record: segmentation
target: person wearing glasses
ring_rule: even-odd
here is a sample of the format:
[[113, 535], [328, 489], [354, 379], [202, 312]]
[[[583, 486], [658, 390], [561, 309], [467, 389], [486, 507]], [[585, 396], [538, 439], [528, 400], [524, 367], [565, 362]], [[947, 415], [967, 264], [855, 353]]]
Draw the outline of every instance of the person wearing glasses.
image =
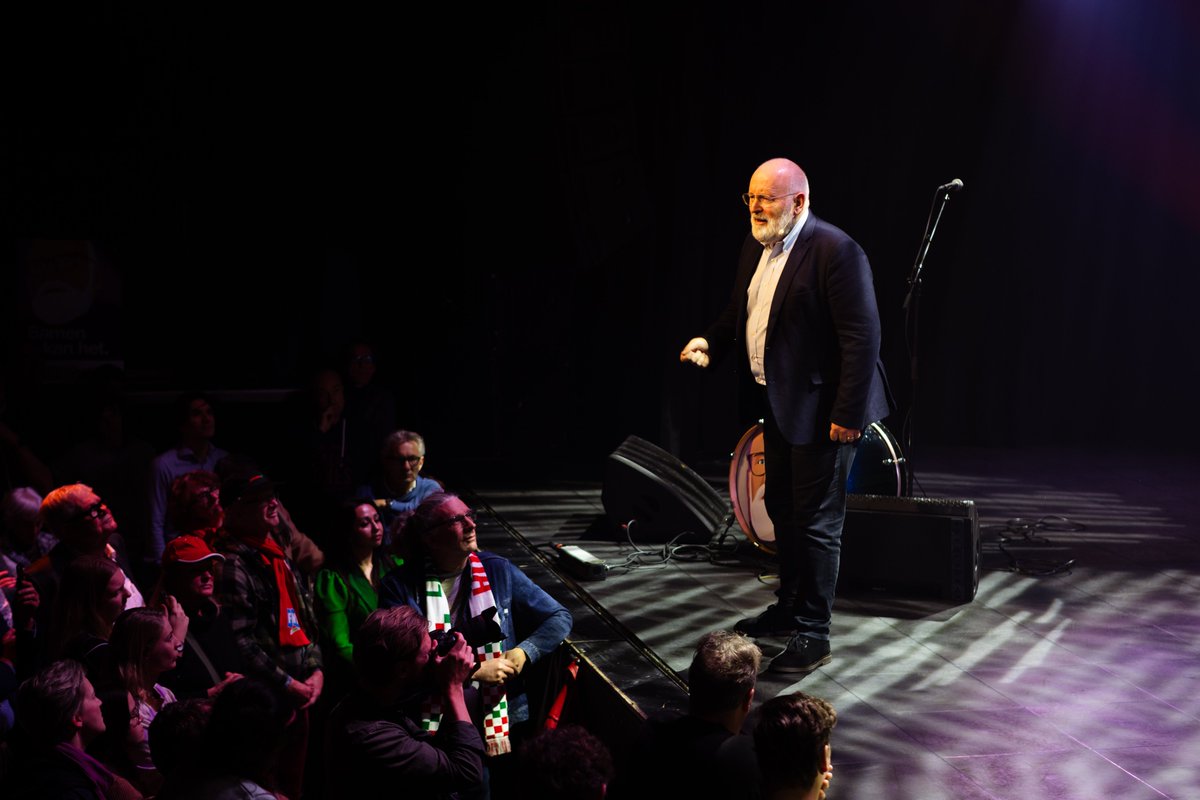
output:
[[421, 434], [406, 430], [396, 430], [384, 439], [379, 456], [379, 467], [375, 480], [369, 485], [360, 487], [357, 496], [374, 501], [384, 527], [384, 546], [390, 546], [396, 537], [397, 527], [422, 501], [433, 493], [443, 491], [444, 487], [438, 480], [420, 475], [425, 463], [426, 445]]
[[805, 172], [790, 159], [774, 158], [757, 167], [741, 200], [748, 206], [751, 230], [741, 250], [731, 302], [705, 334], [690, 340], [680, 353], [680, 361], [703, 367], [728, 352], [735, 352], [741, 375], [754, 379], [753, 399], [763, 420], [766, 482], [765, 505], [775, 530], [779, 571], [778, 600], [757, 616], [739, 621], [734, 629], [751, 636], [789, 635], [786, 647], [771, 663], [772, 672], [804, 675], [831, 661], [830, 624], [839, 564], [847, 480], [857, 445], [866, 426], [887, 416], [895, 408], [880, 358], [880, 324], [870, 267], [863, 249], [843, 231], [810, 213], [810, 187]]
[[292, 530], [284, 524], [274, 482], [263, 473], [231, 474], [224, 479], [219, 494], [225, 517], [225, 527], [217, 542], [225, 561], [216, 579], [215, 594], [221, 606], [228, 610], [229, 623], [246, 678], [258, 679], [281, 691], [296, 710], [275, 770], [279, 790], [290, 798], [301, 797], [310, 729], [310, 709], [319, 701], [324, 687], [323, 661], [310, 583], [290, 556]]
[[379, 608], [409, 606], [423, 614], [433, 632], [451, 629], [462, 634], [475, 653], [476, 666], [469, 677], [479, 684], [483, 710], [483, 734], [493, 785], [512, 773], [509, 761], [496, 758], [512, 752], [513, 736], [520, 740], [531, 723], [529, 705], [522, 676], [528, 666], [551, 654], [569, 634], [573, 622], [570, 612], [507, 559], [480, 549], [474, 513], [457, 495], [441, 492], [427, 497], [403, 523], [400, 544], [405, 563], [382, 579]]
[[35, 669], [46, 664], [46, 649], [53, 623], [52, 616], [62, 577], [68, 565], [80, 557], [87, 555], [107, 558], [119, 566], [124, 577], [123, 586], [128, 598], [123, 606], [127, 609], [145, 606], [143, 594], [128, 576], [133, 573], [123, 550], [123, 542], [117, 531], [117, 523], [107, 506], [89, 485], [69, 484], [54, 489], [44, 497], [39, 513], [40, 524], [59, 541], [52, 550], [25, 570], [22, 583], [18, 587], [18, 601], [14, 606], [15, 625], [21, 645], [19, 651], [24, 667]]

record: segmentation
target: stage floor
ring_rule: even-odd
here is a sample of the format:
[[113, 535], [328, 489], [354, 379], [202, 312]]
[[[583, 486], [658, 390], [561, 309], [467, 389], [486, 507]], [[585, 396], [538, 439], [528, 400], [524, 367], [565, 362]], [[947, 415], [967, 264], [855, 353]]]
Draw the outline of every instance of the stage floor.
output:
[[[914, 496], [973, 500], [979, 515], [983, 555], [978, 593], [966, 604], [886, 592], [839, 593], [833, 616], [833, 662], [796, 683], [761, 673], [756, 702], [798, 689], [831, 701], [840, 715], [833, 739], [834, 779], [830, 797], [983, 800], [1027, 798], [1200, 798], [1200, 639], [1200, 465], [1188, 456], [1146, 456], [1079, 451], [931, 450], [917, 462]], [[576, 615], [570, 642], [643, 715], [683, 709], [690, 652], [700, 636], [760, 610], [773, 600], [772, 561], [735, 522], [706, 544], [677, 548], [625, 539], [604, 514], [601, 483], [544, 480], [533, 486], [511, 479], [472, 484], [468, 497], [482, 510], [481, 545], [514, 559]], [[580, 545], [610, 567], [602, 580], [580, 580], [559, 568], [553, 544]], [[727, 497], [727, 465], [714, 464], [694, 470]], [[759, 640], [767, 661], [784, 647], [784, 637]]]

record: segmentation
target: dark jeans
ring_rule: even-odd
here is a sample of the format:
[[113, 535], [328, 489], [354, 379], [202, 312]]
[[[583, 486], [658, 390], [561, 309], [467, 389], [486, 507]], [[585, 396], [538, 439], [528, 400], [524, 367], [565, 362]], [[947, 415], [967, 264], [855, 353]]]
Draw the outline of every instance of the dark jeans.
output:
[[827, 439], [804, 445], [791, 445], [785, 440], [768, 408], [764, 417], [765, 505], [774, 527], [780, 582], [777, 594], [780, 605], [794, 607], [797, 632], [818, 639], [828, 639], [840, 559], [842, 527], [845, 516], [847, 480], [856, 451], [857, 444], [838, 444]]

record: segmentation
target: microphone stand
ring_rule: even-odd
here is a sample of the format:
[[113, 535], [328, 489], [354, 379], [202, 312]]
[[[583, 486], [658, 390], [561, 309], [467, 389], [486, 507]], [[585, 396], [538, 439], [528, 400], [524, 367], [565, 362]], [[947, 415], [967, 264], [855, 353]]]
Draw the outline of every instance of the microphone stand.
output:
[[908, 279], [908, 292], [903, 304], [906, 315], [905, 323], [906, 339], [910, 361], [910, 401], [903, 428], [904, 454], [909, 465], [910, 481], [913, 475], [912, 462], [913, 423], [918, 383], [918, 310], [921, 287], [921, 272], [943, 211], [951, 193], [960, 190], [963, 185], [961, 180], [956, 179], [937, 188], [927, 221], [924, 236]]

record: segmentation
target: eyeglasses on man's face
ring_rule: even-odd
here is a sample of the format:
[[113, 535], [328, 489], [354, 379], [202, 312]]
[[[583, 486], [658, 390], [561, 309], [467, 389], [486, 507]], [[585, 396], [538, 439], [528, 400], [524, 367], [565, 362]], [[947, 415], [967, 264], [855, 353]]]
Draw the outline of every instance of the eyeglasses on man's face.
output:
[[399, 455], [386, 456], [386, 461], [397, 463], [405, 462], [409, 464], [418, 464], [424, 457], [420, 455], [411, 455], [407, 456]]
[[792, 197], [803, 192], [792, 192], [773, 196], [745, 193], [740, 196], [742, 200], [746, 205], [751, 207], [758, 203], [769, 204], [779, 199], [787, 197]]
[[449, 517], [438, 522], [434, 527], [439, 527], [444, 525], [461, 524], [468, 522], [473, 526], [475, 525], [475, 514], [472, 510], [464, 513]]
[[97, 520], [106, 517], [110, 513], [107, 507], [103, 501], [98, 501], [82, 510], [76, 515], [75, 520], [80, 521], [87, 519]]

